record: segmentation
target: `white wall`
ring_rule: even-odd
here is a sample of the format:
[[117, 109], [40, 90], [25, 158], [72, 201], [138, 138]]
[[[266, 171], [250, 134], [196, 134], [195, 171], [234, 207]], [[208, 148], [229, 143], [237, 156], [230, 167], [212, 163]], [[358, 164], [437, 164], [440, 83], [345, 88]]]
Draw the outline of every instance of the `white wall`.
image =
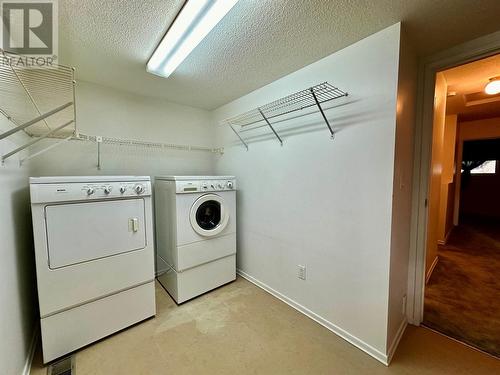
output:
[[443, 73], [439, 72], [436, 76], [434, 104], [433, 127], [432, 150], [431, 173], [429, 187], [428, 211], [426, 249], [426, 280], [428, 280], [438, 259], [438, 253], [437, 255], [439, 235], [438, 236], [439, 211], [441, 194], [443, 163], [443, 145], [446, 115], [447, 85], [445, 77]]
[[[215, 110], [213, 120], [217, 127], [219, 144], [226, 146], [225, 154], [216, 161], [217, 174], [235, 174], [238, 180], [238, 207], [239, 211], [238, 266], [243, 272], [311, 312], [328, 326], [380, 360], [386, 361], [387, 343], [393, 178], [394, 168], [400, 25], [397, 24]], [[335, 140], [331, 140], [319, 113], [277, 125], [278, 130], [284, 135], [285, 143], [282, 148], [271, 136], [251, 142], [249, 152], [237, 144], [230, 130], [219, 125], [220, 121], [280, 97], [326, 80], [349, 92], [348, 104], [327, 111], [327, 115], [338, 131]], [[307, 266], [307, 281], [297, 279], [298, 264]]]
[[[77, 82], [77, 125], [80, 132], [85, 134], [170, 143], [213, 147], [214, 135], [208, 120], [210, 112], [200, 109], [174, 104], [161, 99], [136, 95], [94, 84], [83, 82]], [[30, 161], [32, 168], [37, 175], [64, 175], [131, 174], [146, 175], [169, 174], [209, 174], [213, 172], [214, 158], [211, 153], [190, 151], [163, 151], [134, 147], [102, 145], [102, 170], [96, 170], [97, 163], [96, 143], [70, 141]], [[46, 140], [36, 150], [53, 142], [53, 140]]]
[[[28, 168], [19, 168], [18, 158], [14, 156], [6, 161], [5, 165], [0, 167], [0, 211], [1, 215], [0, 232], [0, 374], [21, 374], [27, 358], [35, 324], [36, 304], [35, 293], [34, 260], [32, 245], [32, 237], [31, 220], [29, 208], [28, 177], [29, 172]], [[14, 136], [0, 141], [0, 153], [4, 154], [16, 147], [28, 137]], [[12, 125], [2, 116], [0, 120], [0, 132], [10, 129]]]
[[406, 323], [406, 299], [408, 283], [408, 273], [411, 219], [411, 203], [413, 168], [414, 132], [416, 113], [417, 58], [405, 33], [402, 33], [400, 45], [400, 57], [397, 102], [396, 136], [394, 170], [392, 226], [390, 270], [387, 350], [390, 357], [394, 352]]

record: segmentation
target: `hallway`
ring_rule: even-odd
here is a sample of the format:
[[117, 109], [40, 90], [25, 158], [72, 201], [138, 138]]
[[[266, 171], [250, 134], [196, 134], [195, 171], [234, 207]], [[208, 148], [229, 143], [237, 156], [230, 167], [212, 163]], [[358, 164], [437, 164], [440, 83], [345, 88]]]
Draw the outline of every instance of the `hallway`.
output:
[[493, 221], [489, 220], [468, 218], [463, 220], [460, 226], [454, 228], [446, 245], [439, 246], [438, 254], [439, 260], [426, 287], [425, 296], [424, 324], [429, 327], [500, 358], [500, 279], [499, 275], [500, 263], [500, 220]]

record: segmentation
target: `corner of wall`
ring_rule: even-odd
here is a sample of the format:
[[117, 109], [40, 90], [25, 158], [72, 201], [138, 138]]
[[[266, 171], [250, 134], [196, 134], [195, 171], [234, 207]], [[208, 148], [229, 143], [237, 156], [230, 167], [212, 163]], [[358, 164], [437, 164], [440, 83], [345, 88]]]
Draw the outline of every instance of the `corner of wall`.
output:
[[417, 58], [412, 45], [406, 34], [404, 24], [401, 29], [398, 79], [395, 139], [392, 212], [390, 262], [389, 279], [389, 290], [387, 336], [387, 354], [390, 361], [403, 334], [407, 324], [406, 309], [406, 302], [408, 279], [408, 270], [410, 245], [412, 189], [413, 167], [414, 133], [416, 118], [417, 64]]
[[[30, 211], [28, 178], [31, 173], [29, 165], [19, 166], [19, 155], [15, 155], [5, 161], [4, 165], [0, 166], [0, 209], [2, 213], [0, 225], [0, 236], [2, 243], [2, 260], [0, 264], [0, 284], [9, 286], [0, 290], [0, 330], [2, 337], [0, 344], [0, 374], [18, 374], [29, 368], [31, 353], [34, 346], [33, 334], [36, 329], [36, 299], [34, 261], [34, 253], [32, 249], [32, 235]], [[30, 140], [25, 134], [21, 132], [0, 141], [0, 153], [3, 154]], [[12, 128], [12, 124], [2, 116], [0, 120], [0, 133]]]

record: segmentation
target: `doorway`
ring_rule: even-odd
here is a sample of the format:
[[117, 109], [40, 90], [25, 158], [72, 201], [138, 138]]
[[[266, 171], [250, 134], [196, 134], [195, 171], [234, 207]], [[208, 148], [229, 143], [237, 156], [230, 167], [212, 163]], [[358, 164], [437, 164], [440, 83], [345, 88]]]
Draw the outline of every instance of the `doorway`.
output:
[[500, 96], [500, 90], [490, 90], [491, 86], [500, 86], [500, 53], [473, 62], [437, 72], [435, 81], [431, 160], [428, 191], [425, 251], [425, 271], [423, 324], [433, 329], [485, 352], [500, 358], [500, 193]]

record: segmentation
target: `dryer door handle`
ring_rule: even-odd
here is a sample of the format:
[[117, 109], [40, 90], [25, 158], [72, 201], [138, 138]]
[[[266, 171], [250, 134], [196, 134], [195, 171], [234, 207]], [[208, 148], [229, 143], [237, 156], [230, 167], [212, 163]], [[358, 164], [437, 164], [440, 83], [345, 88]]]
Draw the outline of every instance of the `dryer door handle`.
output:
[[133, 232], [138, 232], [139, 228], [139, 222], [138, 218], [130, 218], [129, 221], [129, 230]]

